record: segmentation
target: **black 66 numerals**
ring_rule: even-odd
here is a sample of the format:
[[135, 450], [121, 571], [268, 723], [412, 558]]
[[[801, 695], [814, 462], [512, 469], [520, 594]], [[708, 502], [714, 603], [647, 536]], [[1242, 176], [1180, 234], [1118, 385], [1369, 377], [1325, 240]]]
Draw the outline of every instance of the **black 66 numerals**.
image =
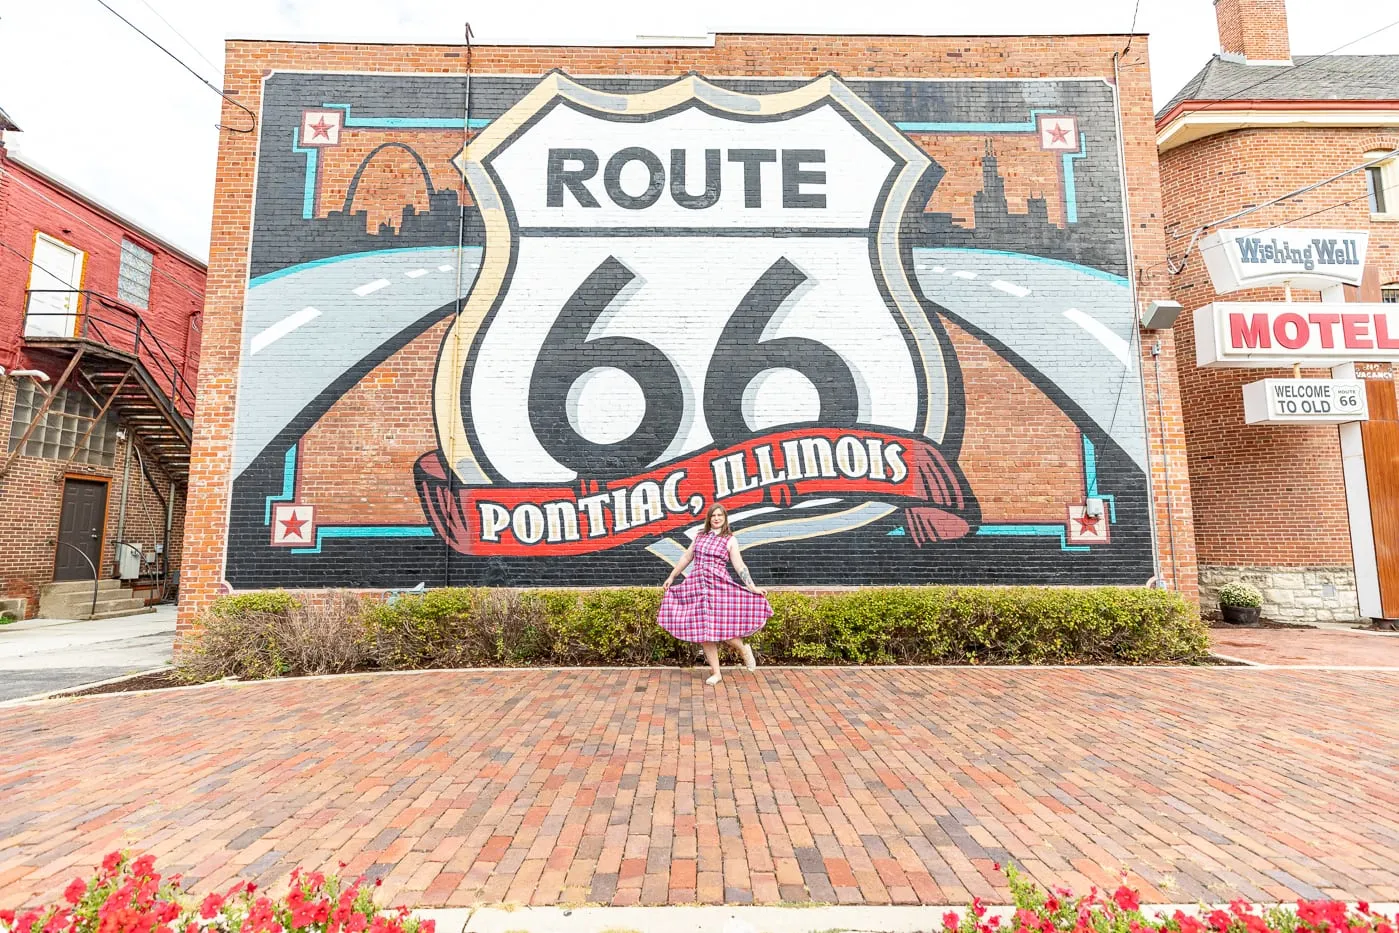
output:
[[[623, 476], [644, 470], [669, 447], [683, 423], [684, 395], [679, 373], [660, 349], [634, 337], [612, 336], [586, 339], [597, 318], [637, 276], [611, 255], [573, 292], [546, 336], [531, 373], [528, 403], [530, 425], [538, 441], [557, 462], [587, 477]], [[855, 376], [836, 351], [816, 341], [798, 337], [760, 339], [771, 318], [807, 277], [786, 258], [776, 260], [744, 296], [722, 332], [706, 373], [703, 405], [706, 422], [717, 446], [730, 446], [754, 435], [743, 414], [744, 391], [754, 377], [767, 369], [782, 368], [800, 372], [814, 385], [820, 400], [819, 424], [831, 427], [853, 426], [859, 413]], [[568, 413], [568, 396], [575, 382], [588, 371], [601, 367], [615, 368], [628, 374], [641, 388], [646, 406], [639, 424], [629, 436], [614, 443], [595, 443], [576, 432]]]

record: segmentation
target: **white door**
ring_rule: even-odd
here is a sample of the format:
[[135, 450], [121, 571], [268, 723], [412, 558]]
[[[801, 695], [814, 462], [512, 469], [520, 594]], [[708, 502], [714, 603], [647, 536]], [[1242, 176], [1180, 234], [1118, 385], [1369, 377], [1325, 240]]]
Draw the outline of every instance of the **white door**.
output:
[[75, 336], [79, 299], [78, 289], [81, 281], [84, 257], [83, 252], [45, 235], [37, 234], [35, 242], [29, 288], [25, 333], [25, 337], [71, 337]]

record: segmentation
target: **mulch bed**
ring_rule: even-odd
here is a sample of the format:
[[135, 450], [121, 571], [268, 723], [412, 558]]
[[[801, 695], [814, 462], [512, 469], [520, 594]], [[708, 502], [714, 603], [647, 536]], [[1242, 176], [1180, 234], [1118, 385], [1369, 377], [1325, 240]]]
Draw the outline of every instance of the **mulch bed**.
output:
[[103, 685], [53, 694], [50, 698], [66, 698], [177, 687], [186, 685], [174, 678], [173, 672], [162, 671], [132, 677]]
[[1316, 626], [1307, 624], [1285, 623], [1262, 619], [1252, 624], [1231, 624], [1218, 619], [1207, 619], [1205, 621], [1209, 628], [1223, 630], [1277, 629], [1293, 629], [1314, 630]]

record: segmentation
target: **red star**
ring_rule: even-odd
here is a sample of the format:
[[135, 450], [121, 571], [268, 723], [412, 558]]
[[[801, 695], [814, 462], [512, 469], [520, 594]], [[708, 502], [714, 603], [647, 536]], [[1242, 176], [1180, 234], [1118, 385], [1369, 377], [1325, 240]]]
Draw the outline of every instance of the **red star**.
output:
[[1098, 527], [1101, 517], [1092, 517], [1084, 515], [1079, 517], [1075, 518], [1079, 525], [1078, 535], [1085, 535], [1090, 534], [1095, 535], [1100, 533]]
[[305, 538], [300, 529], [307, 523], [306, 520], [298, 519], [295, 511], [293, 511], [288, 519], [282, 519], [278, 521], [284, 526], [285, 537], [289, 537], [293, 536]]
[[1050, 140], [1051, 145], [1058, 143], [1068, 144], [1068, 129], [1060, 124], [1054, 124], [1049, 128]]
[[313, 131], [312, 135], [312, 139], [320, 137], [329, 141], [329, 131], [334, 125], [327, 122], [324, 115], [321, 115], [318, 122], [314, 124], [309, 124], [309, 128]]

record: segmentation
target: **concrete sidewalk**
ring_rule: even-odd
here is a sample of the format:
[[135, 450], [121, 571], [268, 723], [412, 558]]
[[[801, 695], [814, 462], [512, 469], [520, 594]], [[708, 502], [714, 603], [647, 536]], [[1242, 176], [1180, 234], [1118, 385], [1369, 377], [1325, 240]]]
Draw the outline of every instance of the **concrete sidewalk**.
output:
[[114, 619], [83, 621], [59, 619], [34, 619], [0, 626], [0, 702], [79, 686], [163, 666], [172, 660], [177, 607], [163, 604], [154, 613]]

